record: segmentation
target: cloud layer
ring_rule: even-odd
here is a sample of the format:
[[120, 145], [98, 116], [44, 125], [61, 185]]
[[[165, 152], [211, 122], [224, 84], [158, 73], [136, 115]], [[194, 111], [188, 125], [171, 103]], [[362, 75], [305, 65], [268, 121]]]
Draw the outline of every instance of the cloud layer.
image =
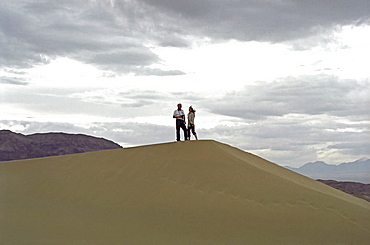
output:
[[[258, 0], [187, 0], [86, 0], [48, 1], [14, 0], [0, 2], [0, 103], [1, 127], [25, 133], [56, 131], [90, 134], [107, 138], [125, 145], [134, 145], [173, 141], [175, 137], [172, 114], [178, 102], [183, 102], [185, 109], [192, 104], [197, 110], [197, 128], [200, 138], [216, 139], [253, 152], [278, 163], [295, 165], [317, 160], [337, 162], [351, 161], [369, 154], [370, 82], [363, 56], [363, 50], [369, 50], [367, 36], [351, 36], [357, 43], [352, 45], [351, 40], [336, 36], [345, 28], [370, 27], [370, 8], [368, 0], [360, 0], [355, 3], [344, 0], [310, 1], [297, 0], [287, 1]], [[58, 67], [55, 71], [48, 66]], [[55, 66], [62, 59], [64, 63]], [[286, 70], [279, 72], [286, 65]]]
[[[184, 74], [182, 71], [160, 71], [150, 66], [161, 63], [161, 59], [149, 49], [152, 45], [180, 47], [190, 47], [194, 37], [199, 38], [209, 37], [216, 41], [232, 39], [243, 41], [287, 42], [309, 37], [328, 34], [335, 26], [369, 24], [370, 18], [368, 0], [357, 0], [355, 4], [342, 0], [307, 2], [299, 0], [289, 1], [220, 1], [169, 1], [165, 0], [143, 1], [94, 1], [90, 0], [37, 2], [29, 0], [4, 1], [0, 5], [0, 44], [3, 48], [0, 60], [0, 66], [17, 67], [28, 67], [38, 64], [46, 63], [59, 56], [67, 57], [95, 65], [100, 68], [125, 73], [164, 75]], [[321, 42], [329, 41], [322, 37]]]
[[[196, 117], [197, 129], [200, 138], [218, 140], [255, 153], [278, 163], [295, 165], [318, 159], [330, 159], [334, 162], [342, 162], [349, 158], [353, 159], [362, 156], [368, 156], [370, 132], [369, 121], [370, 85], [369, 81], [350, 81], [328, 76], [306, 76], [298, 78], [289, 77], [270, 83], [258, 83], [246, 86], [243, 90], [225, 93], [219, 97], [206, 97], [202, 94], [192, 93], [182, 94], [184, 109], [187, 110], [187, 106], [192, 105], [197, 109]], [[74, 133], [85, 133], [107, 138], [127, 146], [172, 141], [176, 138], [172, 113], [179, 98], [179, 93], [170, 93], [152, 90], [107, 90], [79, 93], [72, 89], [58, 91], [54, 94], [49, 90], [44, 91], [40, 90], [35, 91], [25, 90], [23, 94], [18, 90], [20, 98], [15, 94], [8, 93], [1, 103], [16, 103], [19, 107], [33, 112], [29, 116], [41, 117], [46, 112], [52, 117], [67, 115], [90, 116], [86, 124], [78, 126], [73, 121], [61, 123], [56, 121], [42, 122], [31, 120], [16, 121], [4, 120], [0, 123], [9, 128], [18, 128], [24, 133], [63, 131]], [[224, 118], [210, 124], [214, 117]], [[105, 121], [98, 120], [105, 117]]]
[[320, 115], [324, 115], [340, 117], [349, 117], [360, 120], [366, 120], [370, 114], [370, 109], [368, 106], [370, 103], [370, 85], [369, 81], [365, 81], [361, 82], [353, 80], [338, 80], [338, 78], [329, 76], [307, 76], [295, 78], [284, 78], [283, 80], [270, 83], [261, 83], [255, 86], [248, 86], [243, 90], [230, 93], [212, 103], [218, 103], [213, 110], [215, 113], [242, 118], [248, 120], [253, 120], [272, 116], [279, 117], [291, 114]]

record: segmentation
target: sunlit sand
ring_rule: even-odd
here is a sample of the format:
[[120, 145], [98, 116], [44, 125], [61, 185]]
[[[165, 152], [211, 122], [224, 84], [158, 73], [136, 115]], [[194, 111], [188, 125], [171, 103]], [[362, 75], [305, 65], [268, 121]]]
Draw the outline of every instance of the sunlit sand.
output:
[[215, 141], [194, 141], [169, 143], [123, 149], [0, 163], [0, 244], [220, 244], [368, 244], [370, 240], [370, 203], [339, 191], [323, 184], [285, 169], [256, 156]]

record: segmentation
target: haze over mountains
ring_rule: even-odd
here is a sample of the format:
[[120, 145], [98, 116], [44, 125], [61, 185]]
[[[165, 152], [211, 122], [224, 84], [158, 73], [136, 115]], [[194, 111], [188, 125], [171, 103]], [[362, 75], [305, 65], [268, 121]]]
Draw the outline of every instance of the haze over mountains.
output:
[[367, 184], [370, 184], [370, 159], [363, 158], [353, 162], [343, 163], [339, 165], [331, 165], [321, 161], [311, 162], [297, 168], [287, 166], [285, 167], [289, 169], [314, 179], [323, 179], [328, 180], [330, 179], [340, 181], [348, 181], [359, 182]]
[[198, 141], [178, 142], [112, 150], [6, 162], [0, 163], [0, 203], [1, 211], [0, 227], [1, 233], [0, 244], [196, 244], [288, 244], [367, 244], [370, 240], [370, 203], [337, 190], [319, 182], [293, 172], [254, 155], [218, 142], [200, 140]]

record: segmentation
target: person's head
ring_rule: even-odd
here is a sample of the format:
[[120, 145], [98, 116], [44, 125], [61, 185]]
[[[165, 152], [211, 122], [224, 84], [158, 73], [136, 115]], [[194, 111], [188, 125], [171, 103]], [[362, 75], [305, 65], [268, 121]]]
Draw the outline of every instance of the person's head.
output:
[[179, 111], [180, 109], [181, 111], [182, 105], [180, 102], [177, 106]]
[[191, 105], [189, 108], [189, 112], [195, 112], [195, 111]]

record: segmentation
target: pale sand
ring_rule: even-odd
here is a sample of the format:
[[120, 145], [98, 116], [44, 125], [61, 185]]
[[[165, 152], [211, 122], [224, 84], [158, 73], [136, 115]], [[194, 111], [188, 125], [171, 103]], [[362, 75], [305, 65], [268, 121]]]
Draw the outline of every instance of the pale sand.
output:
[[320, 183], [285, 169], [251, 154], [215, 141], [193, 141], [162, 144], [64, 156], [0, 163], [0, 244], [221, 244], [370, 244], [370, 203], [339, 191]]

